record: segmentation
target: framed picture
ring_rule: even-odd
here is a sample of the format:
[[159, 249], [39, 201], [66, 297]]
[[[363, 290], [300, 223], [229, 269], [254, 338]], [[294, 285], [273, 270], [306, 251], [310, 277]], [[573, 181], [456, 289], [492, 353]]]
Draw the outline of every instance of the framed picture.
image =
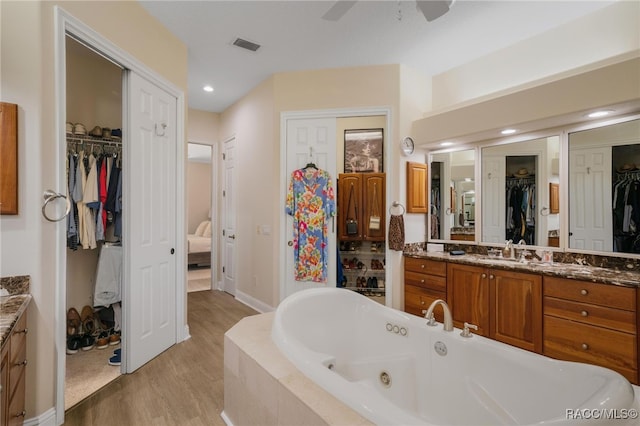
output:
[[344, 173], [350, 173], [366, 172], [371, 173], [381, 173], [384, 171], [383, 164], [383, 128], [377, 129], [369, 129], [345, 130], [344, 141]]

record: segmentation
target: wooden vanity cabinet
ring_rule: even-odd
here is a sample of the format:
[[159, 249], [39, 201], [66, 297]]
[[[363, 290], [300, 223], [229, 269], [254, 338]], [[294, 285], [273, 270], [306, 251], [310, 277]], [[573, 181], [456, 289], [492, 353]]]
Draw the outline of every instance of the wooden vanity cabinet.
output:
[[[434, 300], [441, 299], [446, 301], [447, 295], [447, 263], [439, 261], [406, 257], [404, 259], [405, 271], [404, 276], [405, 312], [420, 316], [424, 316], [422, 311], [427, 309]], [[436, 320], [443, 322], [443, 312], [441, 308], [437, 308], [434, 312]]]
[[467, 322], [478, 326], [477, 334], [534, 352], [540, 352], [542, 348], [542, 280], [539, 275], [449, 263], [447, 273], [448, 302], [451, 309], [455, 327], [461, 328]]
[[26, 321], [26, 312], [18, 320], [12, 332], [8, 337], [2, 349], [2, 354], [0, 360], [0, 370], [2, 389], [0, 393], [0, 402], [2, 409], [2, 416], [0, 419], [0, 426], [7, 426], [22, 425], [26, 414], [25, 409], [25, 375], [27, 362], [26, 359], [26, 336], [27, 332]]
[[554, 358], [588, 363], [602, 366], [617, 371], [633, 383], [638, 384], [638, 349], [637, 330], [638, 326], [637, 307], [638, 300], [637, 289], [625, 287], [552, 277], [544, 277], [544, 333], [543, 354]]

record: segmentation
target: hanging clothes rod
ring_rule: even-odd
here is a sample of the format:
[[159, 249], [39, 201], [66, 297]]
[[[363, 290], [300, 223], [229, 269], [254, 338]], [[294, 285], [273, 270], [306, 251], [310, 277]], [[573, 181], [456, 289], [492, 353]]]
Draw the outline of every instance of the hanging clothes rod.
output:
[[98, 137], [85, 136], [67, 135], [66, 140], [68, 142], [86, 144], [106, 144], [118, 146], [122, 146], [122, 140], [111, 139], [97, 138]]

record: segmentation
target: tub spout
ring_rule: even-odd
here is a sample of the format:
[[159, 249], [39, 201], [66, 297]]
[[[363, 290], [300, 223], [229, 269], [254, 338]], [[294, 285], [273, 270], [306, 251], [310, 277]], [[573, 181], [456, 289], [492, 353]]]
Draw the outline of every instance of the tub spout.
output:
[[433, 318], [433, 311], [437, 305], [441, 304], [443, 309], [444, 315], [444, 331], [453, 331], [453, 322], [451, 312], [446, 302], [442, 299], [438, 299], [431, 303], [431, 304], [427, 310], [424, 318]]

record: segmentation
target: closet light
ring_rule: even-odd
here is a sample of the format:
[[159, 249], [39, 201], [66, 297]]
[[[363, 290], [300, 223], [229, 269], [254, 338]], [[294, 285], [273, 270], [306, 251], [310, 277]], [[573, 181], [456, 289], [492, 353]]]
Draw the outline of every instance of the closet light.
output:
[[204, 91], [207, 92], [213, 92], [214, 90], [214, 88], [210, 85], [205, 85], [203, 88]]
[[595, 111], [591, 113], [587, 114], [587, 117], [592, 118], [598, 118], [606, 116], [612, 113], [614, 111], [610, 110], [598, 110], [600, 111]]
[[506, 135], [508, 135], [516, 133], [517, 130], [515, 129], [505, 129], [501, 131], [501, 134]]

